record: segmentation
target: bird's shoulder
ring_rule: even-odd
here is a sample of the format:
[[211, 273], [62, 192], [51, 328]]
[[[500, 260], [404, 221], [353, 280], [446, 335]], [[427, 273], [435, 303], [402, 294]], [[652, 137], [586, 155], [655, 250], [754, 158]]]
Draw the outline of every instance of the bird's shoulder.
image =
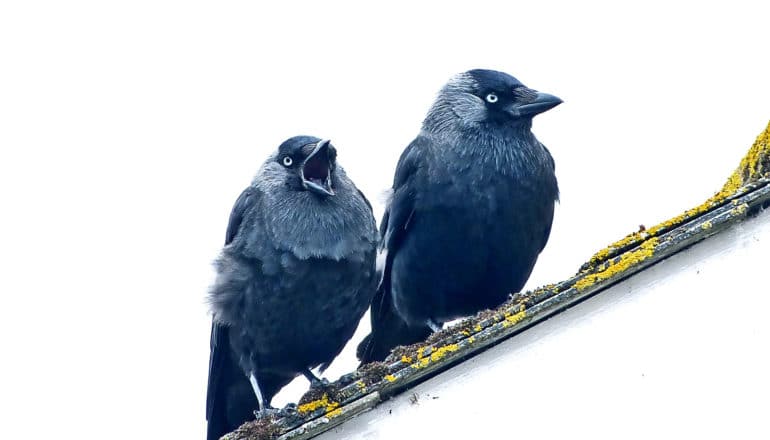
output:
[[429, 168], [435, 145], [434, 141], [426, 134], [420, 133], [402, 152], [396, 167], [392, 189], [381, 223], [380, 236], [380, 247], [384, 249], [394, 249], [398, 247], [414, 211], [416, 198], [421, 189], [426, 176], [426, 172]]
[[261, 190], [255, 186], [250, 186], [243, 190], [237, 199], [231, 211], [228, 223], [226, 234], [225, 245], [230, 244], [235, 238], [241, 229], [248, 212], [260, 203], [262, 198]]
[[550, 166], [551, 171], [555, 171], [555, 161], [550, 151], [545, 145], [540, 142], [538, 142], [540, 146], [541, 147], [547, 162]]
[[431, 138], [421, 133], [405, 148], [400, 157], [396, 167], [393, 185], [394, 190], [407, 183], [420, 171], [425, 169], [433, 154], [435, 143]]

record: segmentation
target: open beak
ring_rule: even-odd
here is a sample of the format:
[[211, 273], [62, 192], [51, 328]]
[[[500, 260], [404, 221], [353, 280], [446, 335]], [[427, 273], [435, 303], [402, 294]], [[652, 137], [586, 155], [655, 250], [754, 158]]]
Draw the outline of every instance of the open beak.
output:
[[302, 183], [303, 187], [320, 195], [325, 196], [332, 196], [335, 194], [331, 184], [331, 176], [333, 164], [333, 159], [330, 155], [330, 140], [321, 140], [316, 145], [302, 165], [301, 171]]
[[540, 92], [533, 91], [536, 95], [534, 100], [524, 104], [515, 104], [510, 107], [508, 111], [515, 117], [532, 117], [548, 110], [564, 102], [556, 96]]

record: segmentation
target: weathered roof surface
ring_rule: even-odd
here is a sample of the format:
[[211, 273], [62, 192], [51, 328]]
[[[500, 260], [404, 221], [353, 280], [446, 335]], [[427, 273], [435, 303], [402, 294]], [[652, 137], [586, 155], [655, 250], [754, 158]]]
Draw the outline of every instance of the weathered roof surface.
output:
[[396, 349], [385, 363], [373, 363], [345, 376], [323, 391], [315, 390], [304, 395], [296, 411], [287, 410], [282, 417], [249, 422], [224, 438], [229, 440], [306, 439], [322, 433], [410, 387], [551, 316], [668, 257], [673, 254], [723, 230], [770, 205], [770, 123], [720, 191], [702, 204], [658, 225], [632, 233], [598, 252], [572, 277], [559, 283], [545, 286], [530, 292], [515, 295], [499, 309], [482, 312], [449, 329], [432, 335], [425, 343]]

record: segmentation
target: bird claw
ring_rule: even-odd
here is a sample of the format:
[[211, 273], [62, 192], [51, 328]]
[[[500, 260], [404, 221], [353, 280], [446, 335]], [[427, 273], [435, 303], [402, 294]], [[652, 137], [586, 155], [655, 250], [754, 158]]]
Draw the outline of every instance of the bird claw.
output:
[[278, 416], [282, 418], [291, 417], [297, 414], [298, 412], [298, 408], [297, 404], [293, 403], [288, 403], [285, 407], [279, 410], [278, 415]]
[[359, 374], [356, 372], [351, 372], [353, 373], [348, 373], [340, 377], [336, 382], [342, 386], [345, 386], [350, 384], [354, 382], [359, 378]]
[[427, 326], [435, 333], [436, 332], [440, 332], [443, 328], [443, 324], [440, 323], [432, 319], [428, 319], [426, 322]]
[[310, 385], [310, 389], [312, 390], [319, 389], [323, 389], [327, 388], [331, 385], [329, 381], [325, 378], [322, 378], [311, 381]]
[[254, 410], [254, 415], [257, 420], [268, 418], [273, 418], [281, 416], [281, 410], [273, 407], [267, 407], [260, 410]]

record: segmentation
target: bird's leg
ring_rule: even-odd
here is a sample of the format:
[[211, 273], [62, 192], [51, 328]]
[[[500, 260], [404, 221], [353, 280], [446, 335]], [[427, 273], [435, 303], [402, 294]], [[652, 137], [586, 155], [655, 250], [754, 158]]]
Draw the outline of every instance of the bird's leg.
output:
[[257, 399], [259, 408], [253, 412], [256, 419], [260, 419], [265, 417], [269, 417], [282, 414], [281, 410], [276, 409], [270, 406], [269, 402], [266, 402], [262, 393], [255, 375], [256, 374], [252, 372], [249, 376], [249, 380], [251, 384]]
[[264, 398], [256, 378], [255, 374], [253, 372], [249, 375], [249, 379], [258, 402], [260, 411], [266, 409], [266, 404], [265, 406]]
[[328, 380], [324, 378], [319, 378], [313, 374], [310, 369], [306, 369], [302, 371], [303, 376], [307, 378], [311, 385], [311, 389], [318, 388], [323, 388], [328, 386], [329, 384]]
[[431, 318], [429, 318], [426, 322], [427, 326], [434, 332], [438, 332], [442, 330], [443, 329], [443, 325], [437, 322]]

